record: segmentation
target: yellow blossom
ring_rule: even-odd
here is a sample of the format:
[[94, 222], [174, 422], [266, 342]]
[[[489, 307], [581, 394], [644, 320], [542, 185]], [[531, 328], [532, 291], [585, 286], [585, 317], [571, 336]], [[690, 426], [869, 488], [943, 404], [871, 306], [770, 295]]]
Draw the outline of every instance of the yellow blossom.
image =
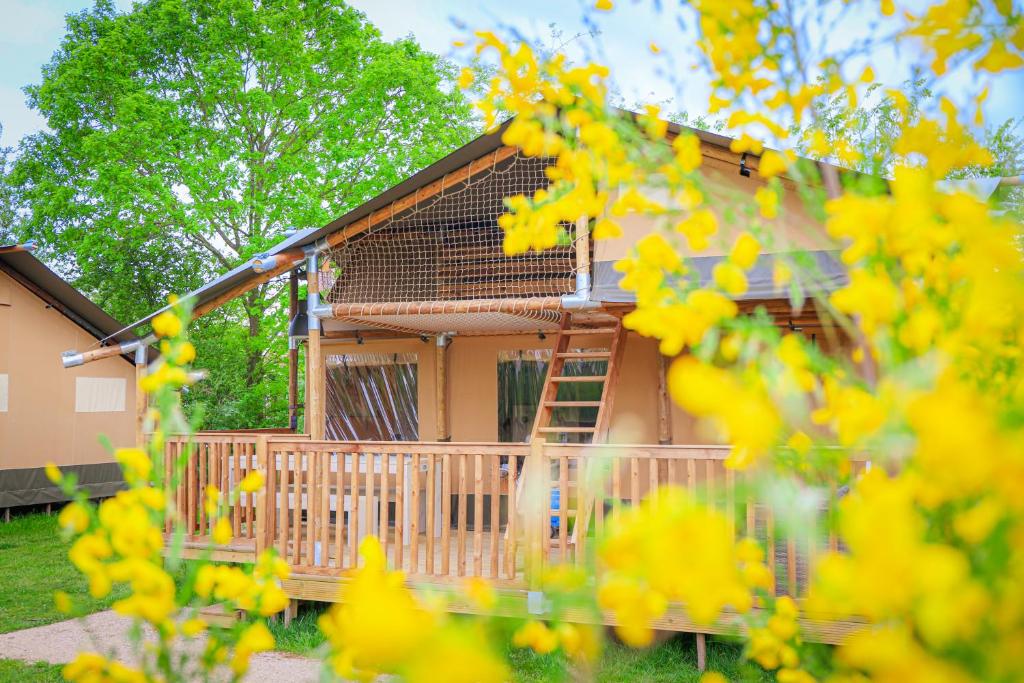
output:
[[153, 332], [159, 337], [170, 338], [179, 336], [182, 332], [183, 326], [180, 318], [171, 311], [164, 311], [153, 318], [152, 323]]

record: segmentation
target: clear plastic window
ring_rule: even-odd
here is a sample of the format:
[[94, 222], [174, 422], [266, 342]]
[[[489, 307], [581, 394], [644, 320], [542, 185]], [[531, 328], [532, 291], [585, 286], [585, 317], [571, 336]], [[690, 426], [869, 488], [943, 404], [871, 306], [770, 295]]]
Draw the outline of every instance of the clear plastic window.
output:
[[326, 438], [340, 440], [417, 441], [419, 437], [418, 404], [418, 367], [416, 354], [408, 353], [393, 354], [360, 353], [356, 354], [328, 355], [326, 365]]
[[[552, 352], [548, 349], [500, 351], [497, 364], [498, 380], [498, 434], [500, 442], [526, 442], [530, 436]], [[556, 401], [600, 401], [603, 382], [560, 383]], [[554, 410], [552, 423], [561, 426], [594, 426], [598, 409], [594, 407], [559, 407]], [[606, 372], [607, 360], [575, 360], [566, 362], [562, 374], [570, 376], [603, 376]], [[562, 442], [589, 442], [589, 434], [562, 434]]]

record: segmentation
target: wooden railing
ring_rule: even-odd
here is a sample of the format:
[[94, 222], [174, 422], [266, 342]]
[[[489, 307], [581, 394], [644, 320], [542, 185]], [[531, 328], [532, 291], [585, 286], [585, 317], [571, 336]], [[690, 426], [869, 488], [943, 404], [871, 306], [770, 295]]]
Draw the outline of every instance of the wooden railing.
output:
[[[499, 585], [536, 586], [547, 564], [585, 562], [589, 544], [601, 538], [607, 515], [623, 506], [634, 505], [666, 483], [683, 486], [723, 511], [734, 534], [758, 537], [772, 560], [778, 592], [801, 597], [821, 549], [836, 546], [835, 538], [821, 532], [826, 509], [809, 511], [804, 538], [779, 540], [773, 507], [752, 497], [743, 475], [723, 466], [729, 448], [717, 446], [592, 445], [312, 441], [300, 435], [236, 434], [197, 434], [192, 441], [194, 449], [175, 492], [175, 509], [189, 539], [199, 543], [212, 532], [203, 507], [205, 486], [214, 483], [225, 497], [250, 470], [259, 469], [266, 475], [266, 487], [256, 496], [242, 495], [231, 500], [232, 545], [257, 552], [273, 546], [298, 575], [339, 576], [360, 565], [359, 544], [367, 535], [379, 536], [391, 567], [403, 569], [412, 581], [447, 582], [467, 576], [485, 577]], [[167, 441], [168, 467], [187, 445], [180, 438]]]

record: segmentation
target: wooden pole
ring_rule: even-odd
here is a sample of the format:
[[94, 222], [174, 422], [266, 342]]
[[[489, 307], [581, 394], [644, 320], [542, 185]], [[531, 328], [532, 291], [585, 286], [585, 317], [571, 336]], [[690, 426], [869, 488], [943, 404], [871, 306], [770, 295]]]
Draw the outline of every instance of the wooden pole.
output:
[[704, 672], [706, 668], [706, 636], [702, 633], [695, 634], [696, 640], [697, 668], [700, 672]]
[[671, 416], [671, 403], [667, 386], [667, 380], [668, 358], [659, 352], [658, 357], [658, 430], [659, 444], [668, 445], [673, 443]]
[[272, 544], [272, 535], [267, 523], [269, 517], [267, 508], [268, 504], [272, 504], [273, 498], [267, 495], [267, 489], [270, 483], [268, 475], [268, 436], [258, 434], [255, 445], [256, 463], [257, 468], [264, 476], [266, 484], [255, 495], [255, 527], [254, 534], [255, 550], [257, 558]]
[[576, 222], [576, 235], [575, 239], [576, 255], [576, 270], [577, 274], [582, 273], [589, 276], [591, 268], [590, 249], [589, 216], [581, 216]]
[[[294, 431], [298, 428], [298, 347], [289, 340], [288, 363], [288, 394], [289, 428]], [[289, 283], [289, 323], [298, 313], [298, 274], [293, 268], [290, 272]]]
[[135, 366], [135, 441], [137, 447], [144, 450], [146, 446], [145, 421], [148, 408], [147, 396], [141, 385], [147, 373], [147, 349], [144, 345], [136, 350], [134, 362]]
[[[311, 315], [309, 319], [309, 330], [307, 350], [307, 381], [306, 400], [307, 430], [312, 440], [320, 440], [324, 438], [325, 419], [322, 390], [324, 377], [324, 368], [321, 350], [321, 343], [319, 321]], [[319, 269], [307, 269], [307, 292], [311, 299], [316, 299], [319, 292]], [[310, 258], [311, 263], [316, 263], [316, 259]]]
[[447, 335], [440, 335], [436, 337], [435, 354], [435, 391], [436, 413], [436, 441], [448, 442], [451, 438], [448, 419], [448, 381], [447, 352], [448, 339]]

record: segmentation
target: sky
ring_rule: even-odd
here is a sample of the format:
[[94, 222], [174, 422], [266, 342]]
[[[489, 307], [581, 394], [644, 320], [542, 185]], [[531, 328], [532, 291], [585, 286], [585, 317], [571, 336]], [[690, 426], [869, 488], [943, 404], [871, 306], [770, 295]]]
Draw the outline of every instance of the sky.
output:
[[[693, 63], [692, 44], [684, 40], [690, 31], [654, 8], [659, 1], [618, 0], [614, 12], [592, 14], [594, 23], [588, 24], [583, 18], [592, 2], [577, 0], [350, 0], [378, 27], [386, 40], [413, 35], [425, 49], [438, 54], [462, 58], [452, 52], [452, 40], [465, 37], [471, 28], [504, 28], [552, 47], [560, 45], [576, 60], [589, 58], [611, 66], [619, 92], [626, 103], [653, 101], [666, 105], [666, 109], [698, 116], [707, 112], [707, 81], [687, 67]], [[3, 127], [0, 145], [15, 145], [22, 136], [42, 129], [46, 122], [26, 105], [22, 87], [39, 81], [42, 66], [48, 62], [63, 36], [65, 14], [90, 7], [92, 0], [0, 0], [0, 123]], [[984, 110], [990, 123], [1024, 115], [1024, 73], [994, 78]], [[907, 57], [882, 46], [872, 57], [886, 68], [875, 68], [877, 78], [896, 88], [909, 76]], [[951, 81], [947, 95], [966, 105], [966, 93], [978, 90], [975, 75], [959, 72]], [[827, 32], [828, 40], [841, 43], [846, 39], [841, 30]], [[119, 9], [129, 9], [132, 0], [114, 0]], [[654, 56], [647, 47], [654, 41], [663, 51]], [[868, 23], [871, 17], [854, 17]], [[553, 38], [552, 26], [561, 34]]]

